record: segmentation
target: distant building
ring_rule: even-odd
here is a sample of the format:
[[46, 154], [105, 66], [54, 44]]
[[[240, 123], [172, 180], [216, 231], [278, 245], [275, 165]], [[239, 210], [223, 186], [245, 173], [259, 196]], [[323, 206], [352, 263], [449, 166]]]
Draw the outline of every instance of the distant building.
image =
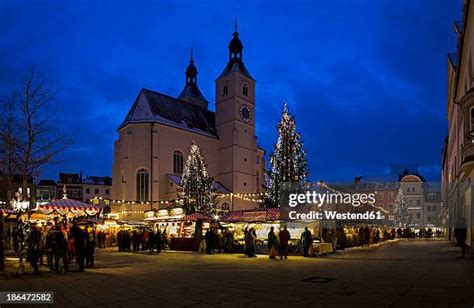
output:
[[37, 202], [39, 205], [47, 203], [51, 201], [58, 196], [57, 189], [57, 184], [55, 180], [49, 179], [42, 179], [37, 183], [36, 188], [36, 198]]
[[417, 164], [404, 164], [400, 165], [392, 165], [390, 172], [386, 174], [366, 176], [359, 176], [355, 178], [356, 188], [359, 191], [375, 191], [376, 195], [376, 201], [375, 205], [385, 210], [389, 211], [389, 219], [394, 220], [395, 201], [400, 187], [401, 187], [408, 203], [409, 217], [409, 227], [418, 228], [424, 227], [429, 228], [440, 227], [442, 222], [439, 213], [441, 209], [441, 188], [439, 183], [431, 183], [426, 181], [419, 173]]
[[[0, 208], [10, 208], [10, 202], [15, 193], [21, 189], [22, 185], [22, 176], [18, 174], [10, 175], [5, 174], [0, 172]], [[34, 204], [35, 198], [36, 185], [35, 185], [32, 177], [28, 177], [27, 184], [27, 191], [23, 193], [25, 199], [31, 201], [31, 204]]]
[[[59, 173], [59, 181], [57, 184], [58, 194], [62, 194], [63, 187], [66, 186], [67, 198], [72, 199], [83, 201], [82, 177], [82, 173]], [[62, 197], [62, 195], [61, 195], [57, 197]]]
[[454, 22], [454, 30], [457, 35], [457, 49], [455, 53], [448, 54], [447, 69], [448, 80], [447, 95], [447, 105], [448, 135], [444, 144], [442, 160], [443, 201], [449, 209], [447, 213], [450, 235], [454, 241], [454, 226], [467, 226], [467, 236], [466, 243], [472, 254], [474, 242], [474, 200], [472, 183], [474, 179], [474, 6], [471, 0], [463, 0], [462, 20]]
[[107, 176], [103, 177], [99, 176], [91, 176], [83, 179], [82, 184], [83, 191], [82, 192], [84, 202], [89, 202], [90, 199], [95, 198], [102, 198], [109, 199], [111, 196], [112, 182], [112, 178]]

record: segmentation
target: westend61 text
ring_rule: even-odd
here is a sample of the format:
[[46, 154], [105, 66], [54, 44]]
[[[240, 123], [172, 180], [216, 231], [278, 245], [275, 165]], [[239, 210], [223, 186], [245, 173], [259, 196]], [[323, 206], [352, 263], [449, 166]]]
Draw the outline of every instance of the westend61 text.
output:
[[381, 215], [380, 211], [368, 211], [361, 213], [342, 212], [332, 211], [316, 212], [318, 211], [311, 211], [307, 213], [298, 213], [295, 211], [289, 211], [289, 218], [292, 220], [319, 220], [323, 219], [334, 220], [378, 220], [382, 219], [382, 215]]

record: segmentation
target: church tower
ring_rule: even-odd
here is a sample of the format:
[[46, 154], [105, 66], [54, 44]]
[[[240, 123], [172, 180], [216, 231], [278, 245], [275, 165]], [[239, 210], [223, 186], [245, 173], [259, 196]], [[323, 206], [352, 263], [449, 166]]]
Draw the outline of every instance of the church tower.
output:
[[229, 45], [229, 57], [227, 65], [216, 80], [216, 110], [215, 115], [216, 127], [219, 138], [218, 145], [218, 172], [217, 179], [234, 193], [253, 193], [259, 191], [258, 171], [257, 167], [259, 163], [255, 130], [255, 81], [246, 68], [243, 61], [243, 45], [239, 38], [237, 24]]
[[198, 72], [196, 67], [194, 64], [193, 52], [191, 51], [190, 57], [189, 64], [186, 70], [185, 75], [186, 75], [185, 86], [181, 93], [178, 97], [178, 99], [191, 103], [206, 109], [208, 108], [208, 101], [204, 97], [200, 91], [197, 84], [197, 78]]

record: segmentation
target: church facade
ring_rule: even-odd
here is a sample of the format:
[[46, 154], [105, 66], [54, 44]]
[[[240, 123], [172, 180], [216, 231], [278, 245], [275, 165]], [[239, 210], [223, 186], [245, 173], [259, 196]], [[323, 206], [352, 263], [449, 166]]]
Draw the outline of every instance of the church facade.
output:
[[141, 90], [118, 130], [119, 135], [114, 145], [114, 154], [112, 200], [121, 200], [112, 207], [112, 213], [119, 213], [122, 219], [142, 219], [144, 210], [165, 208], [177, 199], [183, 170], [190, 145], [194, 140], [200, 148], [207, 165], [209, 175], [213, 178], [213, 192], [223, 195], [216, 204], [217, 211], [245, 209], [257, 207], [257, 203], [233, 195], [261, 193], [265, 191], [265, 167], [264, 150], [257, 146], [255, 107], [255, 82], [243, 62], [243, 46], [236, 28], [229, 46], [229, 59], [224, 69], [215, 81], [215, 112], [208, 109], [209, 103], [199, 89], [197, 79], [198, 73], [192, 54], [186, 72], [185, 86], [180, 95], [176, 98], [148, 89]]

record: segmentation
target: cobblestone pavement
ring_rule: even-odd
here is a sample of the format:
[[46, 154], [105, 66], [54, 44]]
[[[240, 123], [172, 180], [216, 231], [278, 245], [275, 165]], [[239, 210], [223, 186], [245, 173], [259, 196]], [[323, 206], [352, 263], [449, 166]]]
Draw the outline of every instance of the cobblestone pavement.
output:
[[81, 273], [75, 272], [57, 275], [44, 271], [40, 276], [28, 275], [17, 277], [10, 275], [0, 276], [0, 291], [41, 290], [55, 292], [55, 306], [62, 307], [82, 306], [87, 307], [157, 307], [180, 306], [213, 307], [281, 307], [309, 306], [328, 307], [474, 307], [474, 260], [457, 259], [459, 252], [450, 242], [431, 240], [403, 240], [376, 247], [351, 249], [325, 257], [315, 258], [291, 257], [287, 260], [270, 260], [264, 255], [251, 259], [238, 255], [205, 255], [194, 253], [170, 252], [152, 255], [145, 253], [134, 254], [111, 251], [98, 252], [97, 268]]

